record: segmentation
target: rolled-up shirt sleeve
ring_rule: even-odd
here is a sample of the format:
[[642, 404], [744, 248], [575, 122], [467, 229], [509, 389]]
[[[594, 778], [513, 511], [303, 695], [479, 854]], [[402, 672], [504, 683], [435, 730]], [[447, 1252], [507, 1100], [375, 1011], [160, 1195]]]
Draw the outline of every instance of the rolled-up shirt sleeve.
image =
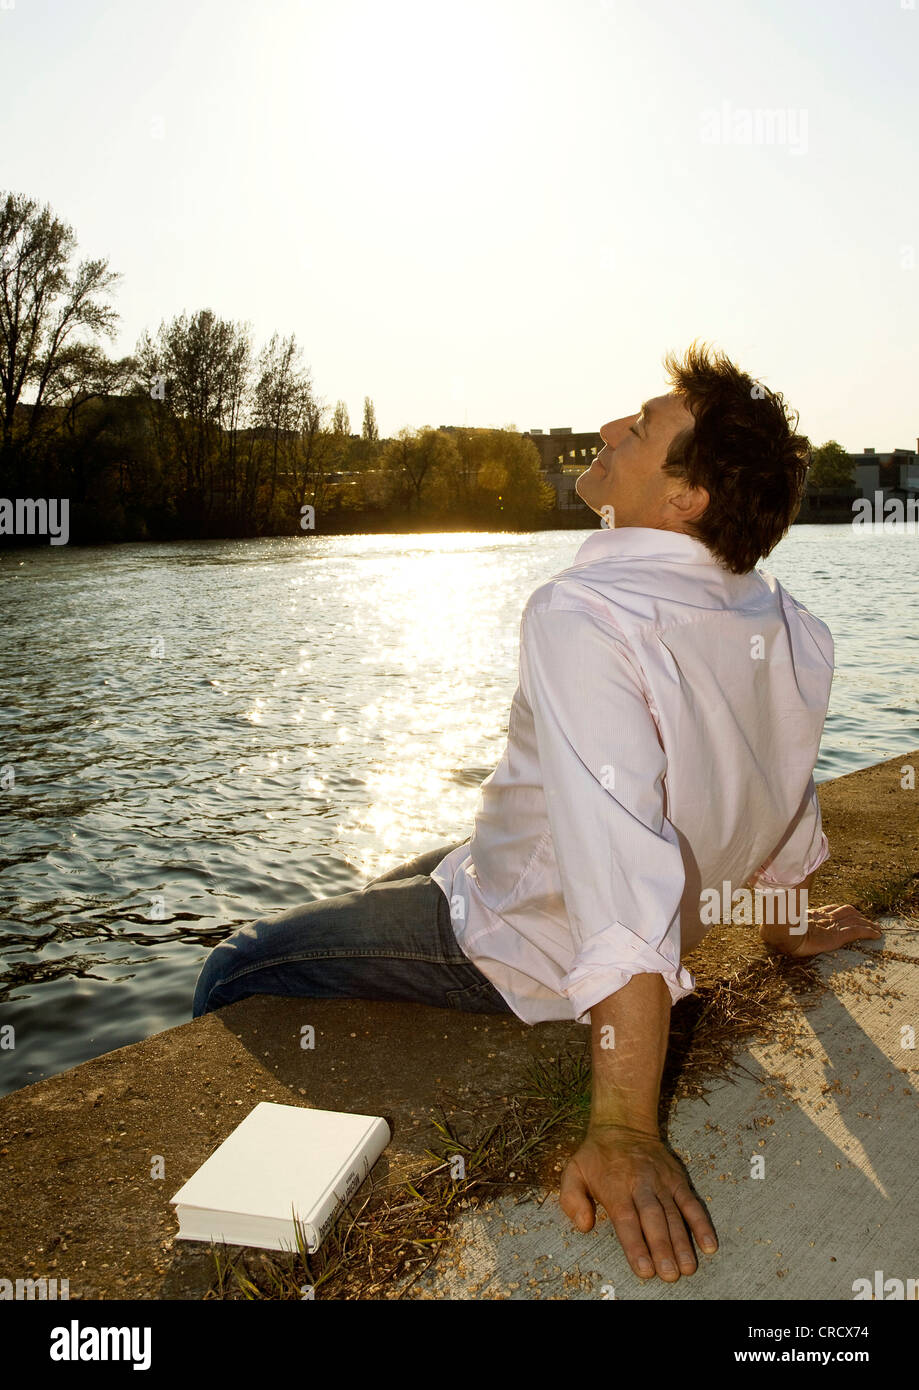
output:
[[822, 864], [830, 855], [827, 837], [823, 831], [820, 805], [813, 776], [811, 776], [798, 810], [780, 843], [769, 858], [752, 877], [751, 882], [762, 889], [796, 887]]
[[685, 887], [685, 872], [677, 835], [665, 814], [666, 757], [627, 642], [618, 630], [583, 609], [554, 608], [526, 610], [521, 633], [521, 685], [533, 714], [547, 813], [573, 944], [574, 960], [562, 986], [580, 1021], [593, 1005], [622, 988], [637, 973], [661, 973], [674, 1002], [693, 991], [696, 982], [680, 961], [680, 901]]

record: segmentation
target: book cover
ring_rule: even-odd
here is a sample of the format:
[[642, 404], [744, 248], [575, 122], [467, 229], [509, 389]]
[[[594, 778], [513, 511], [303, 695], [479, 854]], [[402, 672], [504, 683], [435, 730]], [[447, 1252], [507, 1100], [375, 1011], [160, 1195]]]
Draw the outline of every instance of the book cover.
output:
[[351, 1198], [391, 1139], [389, 1127], [381, 1117], [260, 1102], [171, 1198], [180, 1219], [178, 1237], [279, 1249], [296, 1249], [295, 1215], [303, 1229], [309, 1251], [318, 1248], [341, 1206]]

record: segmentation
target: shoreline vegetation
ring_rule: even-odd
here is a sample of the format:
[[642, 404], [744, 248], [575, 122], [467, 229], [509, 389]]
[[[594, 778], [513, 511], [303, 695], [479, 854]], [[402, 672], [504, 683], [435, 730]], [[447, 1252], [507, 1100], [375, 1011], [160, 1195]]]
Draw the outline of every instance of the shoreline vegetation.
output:
[[[506, 519], [493, 524], [475, 524], [460, 522], [453, 518], [427, 523], [406, 524], [403, 518], [376, 515], [372, 526], [361, 516], [353, 517], [339, 513], [323, 527], [318, 522], [305, 533], [311, 536], [365, 536], [461, 534], [530, 534], [543, 531], [602, 529], [602, 521], [585, 507], [583, 514], [567, 509], [561, 513], [554, 513], [542, 525], [512, 526]], [[305, 535], [303, 530], [270, 533], [258, 532], [210, 532], [205, 534], [160, 535], [113, 534], [106, 527], [90, 525], [81, 527], [61, 545], [52, 545], [56, 549], [94, 548], [136, 543], [173, 544], [209, 541], [289, 539]], [[30, 534], [0, 535], [0, 556], [5, 551], [13, 553], [49, 547], [48, 534]], [[795, 517], [792, 527], [802, 524], [852, 525], [852, 512], [837, 507]]]
[[[528, 531], [592, 528], [600, 522], [586, 506], [560, 507], [534, 440], [515, 427], [403, 427], [391, 438], [380, 438], [373, 399], [365, 395], [361, 431], [354, 434], [344, 400], [330, 406], [318, 395], [295, 334], [273, 336], [259, 349], [248, 324], [220, 318], [210, 307], [161, 321], [156, 334], [144, 330], [132, 355], [110, 359], [100, 341], [115, 336], [119, 315], [111, 302], [119, 275], [101, 258], [76, 261], [76, 233], [49, 208], [22, 194], [0, 193], [0, 284], [16, 292], [0, 294], [0, 501], [6, 499], [0, 531], [0, 548], [47, 544], [47, 538], [6, 524], [17, 499], [66, 499], [69, 518], [67, 545], [253, 538], [317, 534], [410, 534], [443, 531]], [[815, 451], [800, 521], [852, 521], [853, 460], [831, 440]], [[582, 472], [588, 459], [564, 472]]]

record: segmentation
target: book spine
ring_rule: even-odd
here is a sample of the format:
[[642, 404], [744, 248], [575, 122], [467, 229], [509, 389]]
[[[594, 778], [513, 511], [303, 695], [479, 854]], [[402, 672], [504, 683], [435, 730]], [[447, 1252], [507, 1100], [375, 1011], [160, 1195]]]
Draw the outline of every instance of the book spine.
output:
[[304, 1234], [309, 1239], [308, 1252], [313, 1253], [329, 1233], [338, 1214], [358, 1189], [385, 1148], [390, 1138], [388, 1125], [382, 1120], [368, 1132], [361, 1146], [346, 1166], [339, 1173], [327, 1192], [310, 1214], [309, 1220], [302, 1223]]

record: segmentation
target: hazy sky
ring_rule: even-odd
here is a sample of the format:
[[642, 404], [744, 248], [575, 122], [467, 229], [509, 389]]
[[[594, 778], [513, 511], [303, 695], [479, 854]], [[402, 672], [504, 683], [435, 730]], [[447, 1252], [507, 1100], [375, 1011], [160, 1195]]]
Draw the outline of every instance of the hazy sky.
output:
[[45, 201], [76, 230], [82, 255], [104, 256], [123, 277], [116, 296], [122, 327], [109, 352], [130, 353], [142, 329], [200, 307], [251, 324], [257, 348], [274, 331], [296, 333], [320, 396], [345, 399], [358, 430], [365, 393], [374, 399], [381, 431], [447, 423], [592, 430], [666, 387], [661, 355], [698, 337], [714, 341], [755, 377], [783, 392], [815, 444], [834, 436], [849, 449], [916, 447], [919, 199], [915, 151], [919, 9], [884, 0], [404, 0], [0, 0], [0, 186]]

